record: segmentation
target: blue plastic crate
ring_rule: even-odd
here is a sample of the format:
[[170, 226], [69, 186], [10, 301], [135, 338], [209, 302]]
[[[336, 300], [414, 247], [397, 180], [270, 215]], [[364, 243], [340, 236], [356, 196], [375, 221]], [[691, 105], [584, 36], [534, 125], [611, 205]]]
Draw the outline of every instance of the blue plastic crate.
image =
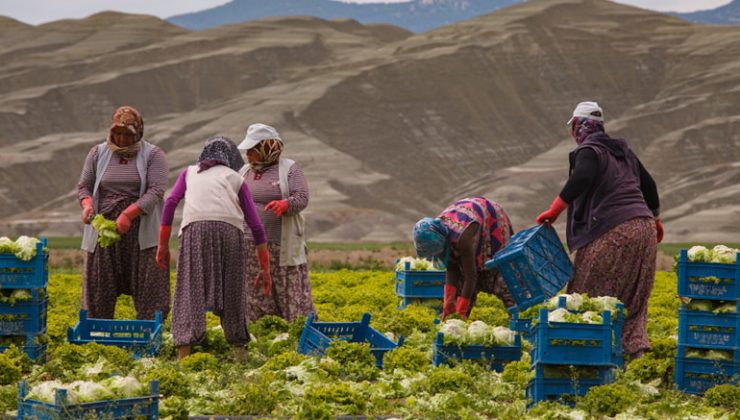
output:
[[360, 322], [314, 322], [314, 315], [312, 312], [307, 318], [303, 328], [297, 349], [298, 353], [309, 355], [323, 355], [333, 339], [357, 343], [369, 343], [371, 352], [376, 359], [376, 366], [381, 369], [383, 365], [383, 357], [385, 353], [403, 344], [404, 337], [400, 337], [397, 344], [373, 328], [369, 326], [370, 314], [365, 313]]
[[57, 390], [54, 404], [24, 398], [28, 395], [28, 385], [25, 380], [18, 383], [18, 420], [31, 418], [39, 420], [77, 419], [101, 418], [108, 419], [139, 418], [144, 417], [151, 420], [159, 419], [159, 381], [150, 381], [150, 395], [148, 396], [111, 400], [106, 400], [87, 403], [72, 404], [67, 401], [67, 390]]
[[[703, 263], [688, 262], [687, 249], [681, 249], [678, 264], [678, 292], [679, 296], [697, 299], [722, 300], [740, 300], [740, 253], [735, 264]], [[707, 277], [717, 277], [720, 282], [705, 281]]]
[[596, 386], [604, 385], [611, 382], [604, 382], [600, 379], [582, 379], [560, 378], [536, 378], [529, 381], [526, 390], [526, 398], [528, 401], [528, 408], [542, 401], [554, 401], [563, 403], [572, 407], [575, 403], [575, 397], [584, 395], [592, 388]]
[[602, 312], [603, 324], [591, 324], [548, 322], [548, 309], [542, 308], [539, 315], [539, 321], [532, 329], [531, 339], [532, 345], [530, 352], [533, 365], [544, 364], [597, 366], [611, 365], [621, 367], [624, 362], [623, 350], [621, 341], [623, 321], [623, 313], [620, 309], [617, 313], [617, 319], [612, 322], [611, 312], [607, 311]]
[[[28, 355], [30, 359], [36, 363], [45, 363], [46, 359], [46, 352], [47, 346], [45, 343], [39, 344], [34, 344], [35, 340], [35, 336], [26, 336], [25, 340], [25, 345], [18, 346], [20, 350], [21, 350]], [[10, 346], [0, 346], [0, 353], [4, 352], [10, 348]]]
[[[722, 349], [732, 350], [733, 349], [740, 349], [740, 314], [736, 313], [732, 314], [716, 314], [706, 311], [694, 311], [683, 308], [679, 308], [679, 328], [678, 343], [690, 347]], [[740, 307], [740, 301], [736, 304]]]
[[524, 310], [530, 307], [541, 303], [560, 292], [569, 280], [572, 274], [572, 264], [555, 230], [550, 226], [543, 224], [516, 233], [508, 244], [484, 265], [489, 269], [497, 268], [501, 273], [508, 289], [516, 303], [519, 310]]
[[13, 304], [0, 303], [0, 335], [25, 335], [29, 334], [33, 335], [46, 333], [47, 317], [48, 298], [34, 299], [26, 301], [18, 301]]
[[407, 298], [416, 298], [439, 299], [443, 299], [446, 271], [418, 271], [410, 270], [410, 265], [407, 261], [405, 264], [405, 270], [395, 272], [395, 292], [397, 296]]
[[740, 350], [735, 350], [734, 361], [720, 361], [686, 357], [687, 346], [679, 345], [676, 358], [674, 377], [676, 388], [681, 391], [692, 394], [703, 395], [706, 390], [720, 384], [740, 384], [740, 361], [738, 356]]
[[497, 346], [469, 345], [461, 346], [444, 344], [444, 333], [438, 332], [433, 345], [433, 361], [434, 367], [444, 363], [452, 366], [457, 362], [464, 360], [478, 360], [490, 363], [490, 369], [500, 372], [503, 370], [505, 364], [512, 361], [517, 361], [521, 359], [521, 339], [519, 334], [515, 334], [515, 344], [512, 346]]
[[36, 256], [28, 261], [24, 261], [17, 258], [12, 254], [4, 253], [0, 255], [0, 289], [13, 289], [17, 288], [28, 289], [35, 289], [46, 288], [48, 281], [48, 266], [47, 268], [48, 254], [44, 250], [47, 245], [47, 239], [42, 237], [36, 247]]
[[529, 339], [532, 332], [532, 320], [529, 318], [519, 318], [519, 311], [514, 307], [509, 309], [510, 317], [510, 329], [519, 333], [525, 339]]
[[68, 328], [67, 335], [68, 342], [75, 344], [83, 344], [94, 342], [105, 345], [111, 345], [123, 348], [133, 352], [135, 357], [154, 356], [158, 353], [162, 342], [162, 312], [156, 311], [154, 320], [115, 320], [87, 318], [87, 310], [80, 310], [80, 320], [74, 328]]

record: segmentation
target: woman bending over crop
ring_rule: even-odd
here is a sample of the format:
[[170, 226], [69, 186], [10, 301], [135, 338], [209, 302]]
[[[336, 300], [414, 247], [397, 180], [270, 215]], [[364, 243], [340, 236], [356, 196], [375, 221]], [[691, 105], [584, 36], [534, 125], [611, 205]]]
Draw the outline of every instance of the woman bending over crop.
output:
[[[113, 319], [117, 297], [122, 294], [132, 295], [138, 319], [153, 319], [156, 311], [161, 311], [164, 318], [168, 315], [170, 304], [170, 291], [169, 272], [158, 268], [155, 261], [158, 229], [162, 208], [162, 200], [166, 189], [168, 169], [164, 151], [143, 139], [144, 124], [140, 113], [132, 107], [122, 106], [114, 112], [106, 141], [94, 146], [88, 154], [77, 187], [77, 194], [82, 210], [82, 220], [85, 224], [82, 243], [84, 259], [82, 294], [82, 306], [91, 318]], [[97, 244], [97, 232], [91, 227], [90, 222], [94, 214], [99, 214], [115, 221], [116, 229], [121, 236], [120, 240], [106, 247]]]
[[[267, 285], [254, 284], [247, 291], [250, 322], [266, 315], [277, 315], [289, 321], [316, 311], [313, 302], [307, 262], [304, 220], [301, 212], [307, 207], [309, 199], [308, 185], [299, 164], [282, 156], [284, 141], [273, 127], [260, 123], [249, 125], [245, 138], [238, 146], [241, 151], [246, 153], [247, 165], [240, 171], [253, 196], [259, 216], [264, 225], [271, 264], [272, 292], [268, 297], [265, 292]], [[258, 268], [253, 262], [248, 262], [248, 279], [253, 278]], [[247, 248], [252, 249], [258, 241], [247, 232]]]
[[467, 320], [476, 296], [479, 291], [495, 294], [509, 307], [514, 305], [514, 301], [497, 270], [486, 270], [484, 264], [509, 242], [513, 232], [509, 217], [500, 205], [483, 197], [472, 197], [454, 202], [435, 218], [426, 217], [417, 222], [413, 230], [414, 245], [418, 256], [429, 259], [441, 260], [446, 267], [446, 279], [444, 290], [443, 319], [455, 312]]
[[180, 359], [190, 354], [191, 345], [198, 343], [205, 337], [206, 327], [205, 313], [209, 310], [220, 317], [225, 337], [229, 343], [239, 347], [248, 342], [246, 288], [246, 270], [248, 255], [243, 231], [246, 222], [256, 242], [256, 259], [259, 263], [258, 281], [270, 284], [269, 256], [265, 242], [265, 233], [255, 209], [249, 189], [237, 172], [244, 164], [235, 144], [226, 137], [213, 137], [208, 139], [196, 165], [190, 166], [181, 172], [165, 204], [160, 230], [157, 262], [163, 269], [168, 267], [170, 256], [168, 246], [175, 209], [183, 197], [185, 201], [180, 230], [180, 240], [171, 331]]
[[628, 313], [624, 323], [622, 341], [626, 353], [634, 359], [650, 348], [646, 330], [648, 299], [652, 289], [655, 275], [656, 245], [663, 239], [663, 228], [659, 218], [659, 197], [654, 180], [624, 140], [612, 138], [605, 133], [602, 109], [594, 102], [582, 102], [576, 107], [568, 124], [577, 146], [570, 154], [570, 175], [567, 182], [548, 210], [537, 216], [537, 223], [553, 223], [561, 212], [567, 208], [567, 242], [571, 252], [576, 251], [573, 277], [568, 287], [568, 293], [587, 293], [592, 296], [613, 296], [619, 298], [626, 306]]

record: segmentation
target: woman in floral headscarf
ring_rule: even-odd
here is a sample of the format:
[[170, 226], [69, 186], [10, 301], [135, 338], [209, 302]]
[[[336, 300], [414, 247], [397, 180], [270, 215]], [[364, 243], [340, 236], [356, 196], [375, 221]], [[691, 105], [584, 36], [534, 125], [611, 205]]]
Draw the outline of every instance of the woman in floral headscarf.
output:
[[483, 197], [471, 197], [454, 202], [435, 218], [425, 217], [417, 222], [413, 230], [413, 237], [417, 255], [432, 260], [440, 260], [446, 267], [446, 280], [444, 288], [443, 319], [455, 312], [466, 320], [469, 315], [476, 296], [479, 291], [495, 294], [509, 307], [515, 304], [498, 271], [485, 269], [484, 264], [509, 242], [513, 232], [509, 217], [500, 205]]
[[[164, 153], [161, 149], [143, 139], [144, 123], [140, 113], [131, 106], [122, 106], [114, 112], [106, 141], [94, 146], [88, 154], [77, 187], [78, 199], [82, 208], [82, 221], [85, 225], [81, 249], [85, 251], [82, 294], [82, 306], [92, 318], [113, 318], [117, 297], [122, 294], [132, 295], [138, 319], [153, 319], [156, 311], [160, 311], [165, 319], [168, 314], [170, 303], [169, 271], [158, 268], [155, 260], [158, 228], [161, 214], [163, 196], [166, 188], [168, 169]], [[105, 248], [98, 246], [96, 232], [89, 224], [94, 214], [99, 214], [116, 221], [116, 228], [122, 236], [121, 240]]]
[[[290, 159], [282, 158], [283, 141], [278, 133], [273, 127], [262, 124], [252, 124], [248, 128], [244, 141], [239, 145], [239, 149], [245, 152], [248, 163], [241, 172], [253, 195], [260, 217], [264, 225], [267, 238], [267, 246], [270, 252], [272, 285], [272, 293], [268, 295], [258, 282], [248, 288], [249, 320], [255, 320], [267, 315], [277, 315], [289, 321], [315, 311], [312, 299], [306, 254], [303, 217], [300, 213], [308, 206], [309, 194], [307, 182], [299, 165]], [[248, 264], [249, 279], [254, 278], [258, 268], [251, 260]], [[255, 242], [248, 232], [248, 249], [252, 249]]]
[[255, 240], [258, 271], [255, 277], [269, 293], [270, 277], [269, 260], [264, 231], [247, 186], [237, 171], [245, 164], [235, 144], [226, 137], [213, 137], [208, 139], [196, 165], [188, 167], [182, 171], [165, 204], [161, 223], [157, 261], [163, 268], [169, 266], [169, 250], [168, 246], [175, 209], [184, 197], [185, 203], [181, 224], [179, 253], [172, 322], [172, 334], [180, 359], [190, 354], [191, 345], [198, 343], [204, 338], [206, 332], [205, 311], [210, 310], [220, 318], [226, 340], [237, 347], [239, 353], [243, 353], [243, 347], [249, 340], [245, 291], [246, 261], [251, 252], [247, 251], [243, 232], [245, 223]]

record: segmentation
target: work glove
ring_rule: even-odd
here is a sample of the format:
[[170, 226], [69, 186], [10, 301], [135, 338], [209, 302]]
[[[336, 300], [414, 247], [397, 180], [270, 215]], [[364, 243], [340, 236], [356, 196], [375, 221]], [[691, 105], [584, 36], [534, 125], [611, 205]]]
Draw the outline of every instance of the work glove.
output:
[[664, 235], [664, 229], [662, 224], [660, 218], [656, 218], [655, 220], [657, 235], [657, 243], [661, 243], [663, 239]]
[[470, 309], [471, 300], [460, 296], [457, 299], [456, 308], [456, 312], [460, 315], [463, 320], [467, 320]]
[[164, 270], [169, 269], [170, 257], [169, 243], [169, 239], [171, 234], [171, 226], [164, 225], [160, 225], [159, 234], [159, 238], [157, 251], [156, 258], [157, 265]]
[[122, 235], [127, 233], [131, 226], [132, 221], [141, 215], [142, 211], [136, 204], [131, 204], [120, 214], [116, 220], [116, 226], [118, 233]]
[[264, 296], [269, 296], [272, 288], [272, 281], [270, 273], [270, 269], [269, 252], [266, 247], [256, 249], [259, 266], [259, 272], [252, 287], [257, 288], [262, 285]]
[[82, 212], [81, 219], [84, 224], [90, 224], [94, 212], [93, 207], [93, 201], [91, 197], [86, 197], [81, 200]]
[[559, 197], [561, 196], [557, 196], [550, 205], [549, 209], [543, 212], [535, 219], [538, 224], [544, 224], [542, 223], [550, 224], [554, 223], [562, 211], [566, 209], [568, 204]]
[[275, 215], [279, 217], [283, 215], [288, 209], [288, 199], [283, 199], [281, 200], [275, 200], [270, 202], [265, 206], [264, 211], [272, 210]]
[[456, 306], [455, 300], [456, 298], [457, 290], [455, 286], [446, 284], [444, 286], [444, 296], [443, 305], [442, 320], [445, 321], [446, 317], [455, 312]]

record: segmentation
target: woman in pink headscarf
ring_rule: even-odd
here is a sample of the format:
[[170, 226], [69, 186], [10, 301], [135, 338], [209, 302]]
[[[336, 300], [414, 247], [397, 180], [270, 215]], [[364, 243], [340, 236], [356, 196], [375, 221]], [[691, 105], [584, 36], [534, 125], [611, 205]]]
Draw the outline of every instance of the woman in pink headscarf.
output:
[[[92, 147], [87, 156], [77, 187], [77, 196], [82, 209], [84, 262], [82, 296], [82, 308], [88, 310], [88, 317], [113, 319], [117, 297], [123, 294], [132, 295], [138, 319], [153, 319], [156, 311], [160, 311], [165, 319], [169, 311], [170, 303], [169, 270], [163, 270], [158, 267], [155, 260], [163, 198], [167, 183], [168, 168], [163, 150], [143, 139], [144, 123], [140, 113], [131, 106], [122, 106], [114, 112], [106, 140]], [[121, 240], [105, 248], [100, 247], [97, 243], [97, 234], [89, 224], [94, 214], [100, 214], [115, 221]]]

